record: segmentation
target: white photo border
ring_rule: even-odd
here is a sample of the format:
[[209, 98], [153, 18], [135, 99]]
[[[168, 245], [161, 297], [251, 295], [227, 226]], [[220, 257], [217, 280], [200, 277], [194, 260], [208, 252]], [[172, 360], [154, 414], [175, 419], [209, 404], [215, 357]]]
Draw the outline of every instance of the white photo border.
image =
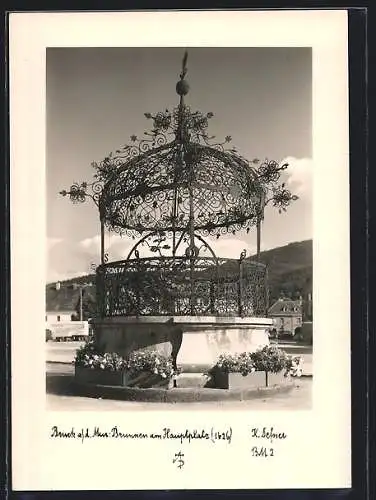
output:
[[[10, 94], [11, 280], [12, 424], [13, 490], [208, 489], [338, 488], [351, 487], [350, 286], [348, 87], [347, 49], [347, 12], [340, 10], [285, 11], [186, 11], [82, 13], [10, 13], [9, 32]], [[314, 364], [313, 407], [311, 411], [279, 412], [180, 412], [141, 413], [47, 412], [45, 397], [45, 341], [44, 337], [46, 254], [45, 110], [46, 47], [65, 47], [180, 46], [236, 47], [241, 46], [300, 46], [313, 47], [313, 155], [314, 169], [313, 224], [314, 229], [313, 248]], [[181, 471], [171, 468], [171, 458], [176, 450], [176, 443], [69, 442], [48, 439], [51, 425], [78, 428], [97, 425], [127, 427], [128, 431], [172, 427], [231, 426], [234, 432], [232, 446], [216, 448], [197, 444], [186, 446], [187, 466]], [[250, 456], [249, 428], [257, 426], [278, 426], [290, 436], [273, 460], [255, 461]]]

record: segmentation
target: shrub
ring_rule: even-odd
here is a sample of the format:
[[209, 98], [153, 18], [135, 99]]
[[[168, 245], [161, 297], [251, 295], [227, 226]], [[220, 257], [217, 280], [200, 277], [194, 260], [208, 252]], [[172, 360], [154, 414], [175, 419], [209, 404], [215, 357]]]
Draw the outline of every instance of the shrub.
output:
[[264, 371], [276, 373], [282, 370], [287, 367], [288, 361], [288, 355], [282, 350], [274, 346], [266, 346], [262, 348], [257, 350], [251, 354], [252, 360], [257, 371]]
[[256, 369], [252, 360], [250, 353], [245, 352], [238, 354], [221, 354], [216, 364], [216, 368], [227, 373], [240, 373], [244, 376], [257, 370]]
[[140, 372], [147, 372], [159, 375], [163, 378], [172, 378], [175, 372], [172, 358], [164, 356], [154, 351], [145, 350], [143, 351], [135, 351], [131, 353], [127, 361], [127, 369], [131, 372], [136, 374]]
[[302, 359], [299, 357], [293, 357], [289, 355], [284, 351], [275, 346], [266, 346], [256, 350], [255, 352], [249, 353], [245, 352], [241, 353], [228, 353], [220, 355], [218, 360], [214, 368], [227, 373], [240, 373], [244, 376], [256, 371], [263, 371], [276, 373], [284, 370], [286, 375], [290, 375], [294, 377], [300, 377], [302, 373]]
[[77, 349], [75, 358], [74, 362], [76, 366], [86, 366], [86, 363], [89, 358], [94, 358], [94, 355], [103, 355], [103, 353], [99, 350], [97, 346], [94, 338], [89, 338], [81, 347]]
[[142, 372], [147, 372], [159, 375], [163, 378], [172, 378], [177, 372], [174, 367], [172, 358], [164, 356], [156, 352], [147, 350], [132, 352], [126, 359], [115, 353], [105, 353], [99, 350], [94, 339], [89, 339], [82, 347], [77, 350], [74, 362], [75, 366], [88, 367], [88, 368], [115, 371], [127, 371], [135, 375]]
[[80, 366], [95, 369], [99, 369], [113, 371], [118, 371], [126, 369], [126, 361], [122, 357], [115, 353], [104, 353], [98, 349], [94, 339], [90, 338], [84, 345], [77, 350], [74, 362], [75, 366]]

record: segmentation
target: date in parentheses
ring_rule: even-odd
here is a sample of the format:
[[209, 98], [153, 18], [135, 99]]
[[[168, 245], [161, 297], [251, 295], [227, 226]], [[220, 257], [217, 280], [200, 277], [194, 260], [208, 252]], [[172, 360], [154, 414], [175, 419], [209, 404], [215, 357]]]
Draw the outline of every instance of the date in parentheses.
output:
[[274, 455], [274, 450], [273, 448], [269, 448], [262, 446], [261, 447], [253, 446], [251, 449], [252, 458], [253, 457], [260, 457], [264, 458], [273, 457]]

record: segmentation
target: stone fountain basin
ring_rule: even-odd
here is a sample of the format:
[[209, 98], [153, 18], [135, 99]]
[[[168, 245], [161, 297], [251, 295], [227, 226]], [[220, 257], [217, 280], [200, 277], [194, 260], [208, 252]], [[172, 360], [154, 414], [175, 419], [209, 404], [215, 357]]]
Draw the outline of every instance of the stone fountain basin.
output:
[[272, 325], [272, 320], [268, 318], [245, 317], [187, 316], [146, 316], [144, 317], [116, 317], [97, 319], [93, 322], [94, 333], [100, 348], [107, 352], [116, 352], [125, 358], [132, 351], [148, 349], [154, 350], [166, 356], [172, 356], [182, 372], [177, 378], [175, 388], [157, 387], [135, 387], [121, 386], [98, 380], [94, 383], [89, 383], [80, 377], [76, 377], [76, 394], [92, 397], [141, 401], [170, 402], [189, 402], [234, 400], [238, 401], [267, 396], [279, 392], [291, 391], [295, 384], [289, 379], [280, 384], [268, 387], [261, 383], [259, 387], [245, 383], [240, 387], [220, 388], [210, 387], [210, 378], [206, 373], [214, 367], [221, 353], [252, 352], [261, 346], [269, 344], [267, 331]]
[[154, 350], [165, 356], [172, 356], [183, 373], [204, 373], [215, 365], [220, 354], [227, 353], [252, 352], [263, 345], [269, 345], [268, 330], [273, 324], [271, 318], [245, 317], [189, 316], [143, 316], [139, 317], [116, 317], [97, 319], [93, 321], [93, 328], [99, 347], [106, 352], [115, 352], [126, 358], [133, 351], [148, 349]]

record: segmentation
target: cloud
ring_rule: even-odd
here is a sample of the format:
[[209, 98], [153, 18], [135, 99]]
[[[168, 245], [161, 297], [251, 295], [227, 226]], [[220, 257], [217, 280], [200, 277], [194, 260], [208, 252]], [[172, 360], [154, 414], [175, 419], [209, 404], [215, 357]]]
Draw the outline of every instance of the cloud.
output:
[[[48, 264], [47, 278], [49, 282], [67, 279], [92, 272], [92, 264], [98, 265], [100, 261], [100, 234], [79, 241], [65, 240], [58, 238], [47, 238]], [[289, 165], [284, 174], [287, 187], [303, 201], [308, 201], [308, 207], [312, 199], [313, 171], [313, 161], [309, 158], [286, 157], [283, 162]], [[268, 218], [267, 227], [263, 226], [263, 235], [262, 250], [282, 245], [289, 241], [301, 240], [310, 237], [310, 233], [298, 234], [296, 227], [308, 218], [304, 216], [301, 208], [299, 214], [299, 220], [289, 220], [288, 226], [282, 224], [281, 218], [277, 220], [275, 214], [271, 213]], [[241, 252], [246, 248], [248, 256], [256, 254], [255, 241], [255, 232], [254, 230], [247, 236], [240, 232], [239, 237], [231, 236], [223, 236], [218, 239], [210, 237], [206, 239], [218, 257], [239, 258]], [[128, 237], [120, 237], [117, 233], [105, 233], [105, 251], [108, 255], [109, 261], [113, 261], [126, 259], [131, 249], [136, 242]], [[141, 256], [156, 256], [145, 246], [139, 248]], [[271, 233], [268, 227], [272, 227]], [[306, 222], [304, 228], [308, 227]]]
[[[105, 251], [108, 255], [110, 260], [116, 260], [125, 259], [135, 242], [127, 237], [122, 237], [115, 233], [111, 233], [105, 232]], [[90, 258], [92, 262], [98, 263], [100, 258], [100, 235], [96, 235], [82, 240], [77, 243], [78, 248], [86, 258]]]
[[288, 167], [285, 172], [287, 179], [286, 181], [287, 185], [291, 191], [302, 199], [312, 200], [313, 174], [313, 162], [311, 158], [302, 158], [300, 159], [292, 157], [287, 157], [281, 163], [288, 163]]
[[[86, 238], [78, 242], [56, 238], [47, 238], [48, 257], [47, 276], [48, 282], [67, 279], [77, 276], [84, 275], [90, 273], [92, 264], [98, 265], [100, 261], [100, 236], [96, 235], [90, 238]], [[130, 243], [129, 241], [122, 240], [118, 235], [110, 236], [106, 235], [106, 252], [108, 252], [110, 260], [118, 260], [126, 257], [125, 252]]]
[[[92, 273], [91, 267], [92, 263], [98, 265], [100, 260], [100, 236], [96, 235], [77, 242], [55, 238], [53, 242], [49, 238], [48, 245], [48, 264], [47, 281], [50, 282], [60, 281], [87, 274]], [[239, 258], [241, 252], [246, 248], [248, 256], [255, 254], [255, 246], [245, 239], [233, 237], [224, 236], [218, 239], [214, 238], [206, 238], [206, 240], [212, 248], [218, 257]], [[121, 237], [116, 234], [105, 234], [105, 251], [108, 253], [109, 261], [121, 260], [126, 259], [130, 250], [136, 242], [127, 237]], [[155, 256], [156, 254], [150, 251], [147, 246], [139, 247], [141, 256], [145, 257], [150, 256]], [[209, 256], [209, 252], [203, 254]]]
[[80, 247], [86, 251], [98, 251], [99, 253], [100, 245], [100, 235], [95, 235], [95, 236], [81, 240], [78, 244]]
[[126, 259], [131, 249], [137, 241], [132, 240], [128, 237], [122, 237], [116, 234], [112, 233], [107, 236], [105, 244], [106, 244], [106, 252], [108, 252], [109, 260], [121, 260]]
[[247, 256], [253, 255], [256, 251], [256, 247], [249, 242], [243, 239], [234, 237], [222, 237], [217, 240], [212, 238], [208, 239], [208, 242], [218, 257], [236, 258], [240, 258], [240, 253], [245, 249], [247, 252]]
[[[243, 239], [225, 236], [218, 239], [210, 237], [205, 239], [215, 252], [217, 256], [238, 258], [243, 249], [247, 250], [248, 255], [254, 253], [255, 248], [248, 242]], [[126, 259], [130, 251], [138, 239], [132, 240], [128, 237], [121, 237], [116, 234], [112, 233], [105, 236], [105, 250], [109, 257], [109, 261]], [[90, 254], [97, 259], [100, 253], [100, 236], [96, 236], [80, 241], [78, 245], [84, 251], [86, 255]], [[155, 256], [156, 254], [150, 251], [147, 245], [138, 247], [141, 257]], [[167, 239], [166, 243], [171, 245], [171, 240]], [[183, 245], [179, 248], [184, 251], [185, 247]], [[177, 253], [182, 254], [181, 251]]]
[[50, 283], [67, 280], [88, 274], [89, 273], [85, 270], [68, 272], [69, 273], [65, 272], [60, 273], [53, 270], [49, 270], [47, 282]]
[[83, 248], [81, 248], [79, 244], [69, 240], [61, 240], [52, 245], [48, 245], [47, 262], [47, 281], [50, 282], [67, 279], [80, 275], [87, 274], [90, 270], [90, 264], [92, 256], [91, 252]]

